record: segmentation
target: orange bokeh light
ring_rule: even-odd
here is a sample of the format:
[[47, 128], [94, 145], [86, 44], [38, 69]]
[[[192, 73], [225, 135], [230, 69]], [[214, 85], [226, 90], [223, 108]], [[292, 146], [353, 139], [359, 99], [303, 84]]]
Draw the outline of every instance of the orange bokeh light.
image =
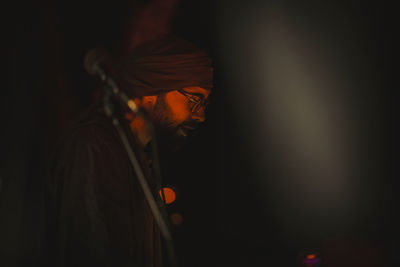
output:
[[170, 214], [172, 215], [170, 216], [172, 224], [176, 226], [181, 225], [183, 222], [183, 216], [181, 214], [177, 213], [172, 213], [174, 214]]
[[307, 254], [307, 259], [312, 259], [316, 258], [316, 255], [314, 254], [309, 254], [308, 256]]
[[[174, 190], [173, 189], [168, 187], [164, 187], [163, 190], [165, 198], [165, 202], [166, 204], [170, 204], [174, 202], [176, 198], [176, 194]], [[161, 199], [163, 199], [162, 193], [161, 189], [159, 192]]]

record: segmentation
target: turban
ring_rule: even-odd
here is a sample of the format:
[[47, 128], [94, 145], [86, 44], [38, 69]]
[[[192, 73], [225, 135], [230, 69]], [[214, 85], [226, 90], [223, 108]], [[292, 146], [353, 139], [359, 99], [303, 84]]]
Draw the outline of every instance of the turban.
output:
[[119, 87], [131, 97], [138, 97], [148, 95], [156, 95], [170, 91], [181, 89], [187, 87], [197, 86], [209, 90], [213, 87], [213, 69], [211, 65], [211, 61], [207, 54], [189, 42], [175, 36], [168, 34], [148, 42], [142, 44], [136, 47], [120, 60], [117, 73], [115, 73]]

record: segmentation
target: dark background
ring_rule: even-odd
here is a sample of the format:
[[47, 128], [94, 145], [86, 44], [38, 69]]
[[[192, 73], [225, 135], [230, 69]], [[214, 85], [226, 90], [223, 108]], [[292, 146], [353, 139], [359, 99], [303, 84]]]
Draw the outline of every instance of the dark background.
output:
[[[355, 86], [349, 97], [354, 109], [364, 123], [359, 135], [362, 149], [356, 152], [361, 156], [354, 175], [361, 178], [357, 187], [373, 188], [362, 208], [368, 212], [367, 220], [348, 226], [340, 219], [341, 227], [335, 228], [335, 221], [315, 234], [316, 222], [310, 218], [308, 228], [301, 237], [284, 233], [270, 206], [265, 204], [265, 193], [258, 183], [254, 156], [248, 148], [249, 137], [244, 135], [240, 121], [243, 117], [254, 115], [245, 112], [239, 116], [231, 91], [235, 89], [246, 93], [248, 88], [237, 82], [239, 74], [243, 81], [251, 78], [247, 66], [242, 64], [246, 51], [233, 55], [230, 48], [247, 41], [246, 28], [256, 9], [262, 14], [264, 7], [276, 1], [244, 1], [232, 3], [228, 1], [182, 1], [178, 6], [172, 25], [172, 31], [207, 51], [213, 59], [215, 68], [215, 86], [205, 125], [191, 136], [182, 150], [172, 155], [163, 155], [164, 182], [176, 186], [178, 198], [168, 211], [183, 214], [183, 224], [173, 228], [178, 258], [183, 266], [296, 266], [300, 254], [312, 248], [325, 258], [325, 266], [367, 266], [376, 262], [377, 266], [390, 266], [384, 260], [397, 254], [399, 232], [397, 216], [398, 195], [394, 128], [396, 121], [391, 45], [393, 36], [388, 6], [383, 2], [370, 4], [354, 2], [320, 1], [301, 2], [281, 0], [278, 5], [295, 19], [300, 19], [312, 31], [316, 31], [337, 48], [330, 51], [337, 54], [344, 72], [350, 70], [348, 83]], [[12, 51], [5, 51], [12, 54], [12, 87], [1, 99], [1, 114], [2, 118], [0, 172], [0, 266], [40, 266], [44, 232], [42, 198], [44, 164], [59, 135], [67, 129], [77, 115], [89, 105], [95, 84], [84, 71], [82, 64], [84, 55], [89, 49], [99, 46], [114, 47], [129, 29], [131, 10], [147, 1], [114, 3], [94, 1], [76, 4], [69, 1], [25, 1], [15, 8], [10, 25], [14, 30]], [[265, 172], [278, 179], [280, 174], [274, 169], [275, 161], [266, 158]], [[363, 101], [362, 94], [369, 97], [367, 102]], [[355, 212], [353, 216], [362, 216]]]

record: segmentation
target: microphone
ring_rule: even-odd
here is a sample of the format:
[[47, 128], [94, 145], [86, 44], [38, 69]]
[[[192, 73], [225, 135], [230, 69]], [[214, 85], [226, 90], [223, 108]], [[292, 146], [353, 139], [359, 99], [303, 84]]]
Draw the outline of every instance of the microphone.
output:
[[[131, 164], [136, 173], [137, 178], [142, 189], [145, 197], [154, 216], [154, 218], [160, 229], [160, 231], [167, 243], [167, 252], [170, 257], [172, 266], [176, 266], [173, 244], [172, 243], [172, 235], [167, 222], [164, 212], [162, 213], [155, 200], [150, 187], [147, 182], [140, 165], [131, 147], [127, 137], [120, 125], [118, 118], [113, 117], [112, 111], [107, 102], [108, 97], [105, 102], [105, 107], [106, 113], [111, 119], [118, 132]], [[106, 69], [103, 67], [107, 61], [111, 60], [111, 58], [106, 50], [101, 48], [96, 48], [88, 51], [84, 59], [84, 67], [87, 72], [92, 75], [97, 76], [108, 86], [106, 93], [115, 95], [135, 113], [142, 117], [148, 124], [153, 140], [153, 154], [156, 149], [154, 128], [146, 114], [137, 106], [133, 100], [128, 98], [118, 87], [116, 82], [111, 77], [107, 75]], [[155, 161], [154, 168], [159, 168], [158, 158], [156, 156], [154, 160]], [[155, 175], [159, 176], [159, 170], [155, 170]]]
[[84, 60], [84, 67], [87, 73], [99, 77], [101, 81], [105, 83], [111, 90], [113, 94], [117, 96], [135, 113], [139, 112], [139, 109], [135, 102], [127, 97], [124, 92], [121, 91], [114, 80], [108, 75], [104, 67], [105, 63], [111, 59], [109, 53], [103, 48], [95, 48], [86, 53]]
[[84, 59], [84, 67], [86, 71], [87, 72], [92, 75], [99, 75], [102, 81], [106, 81], [107, 77], [106, 73], [102, 65], [104, 65], [105, 62], [110, 59], [108, 53], [105, 49], [101, 48], [97, 48], [90, 50], [86, 55]]

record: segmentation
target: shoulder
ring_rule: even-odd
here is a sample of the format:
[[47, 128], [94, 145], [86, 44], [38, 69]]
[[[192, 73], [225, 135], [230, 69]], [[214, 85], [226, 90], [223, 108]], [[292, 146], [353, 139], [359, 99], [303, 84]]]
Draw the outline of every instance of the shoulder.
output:
[[115, 129], [108, 117], [101, 110], [93, 109], [85, 113], [78, 119], [67, 133], [60, 139], [58, 144], [49, 163], [48, 173], [49, 185], [52, 187], [58, 187], [66, 182], [70, 184], [93, 183], [93, 178], [99, 183], [109, 183], [111, 177], [115, 180], [122, 180], [118, 177], [126, 176], [129, 169], [125, 150]]
[[94, 160], [98, 161], [109, 160], [113, 159], [113, 154], [118, 154], [121, 146], [117, 133], [109, 118], [104, 113], [100, 107], [94, 107], [84, 112], [74, 123], [72, 127], [60, 138], [54, 150], [51, 159], [50, 171], [54, 171], [58, 172], [70, 167], [87, 165]]
[[110, 119], [106, 116], [101, 106], [95, 106], [90, 108], [81, 114], [69, 130], [59, 141], [59, 148], [67, 149], [75, 149], [82, 150], [86, 148], [93, 148], [91, 149], [100, 148], [102, 145], [107, 147], [107, 144], [115, 144], [118, 139], [116, 131], [113, 126]]

